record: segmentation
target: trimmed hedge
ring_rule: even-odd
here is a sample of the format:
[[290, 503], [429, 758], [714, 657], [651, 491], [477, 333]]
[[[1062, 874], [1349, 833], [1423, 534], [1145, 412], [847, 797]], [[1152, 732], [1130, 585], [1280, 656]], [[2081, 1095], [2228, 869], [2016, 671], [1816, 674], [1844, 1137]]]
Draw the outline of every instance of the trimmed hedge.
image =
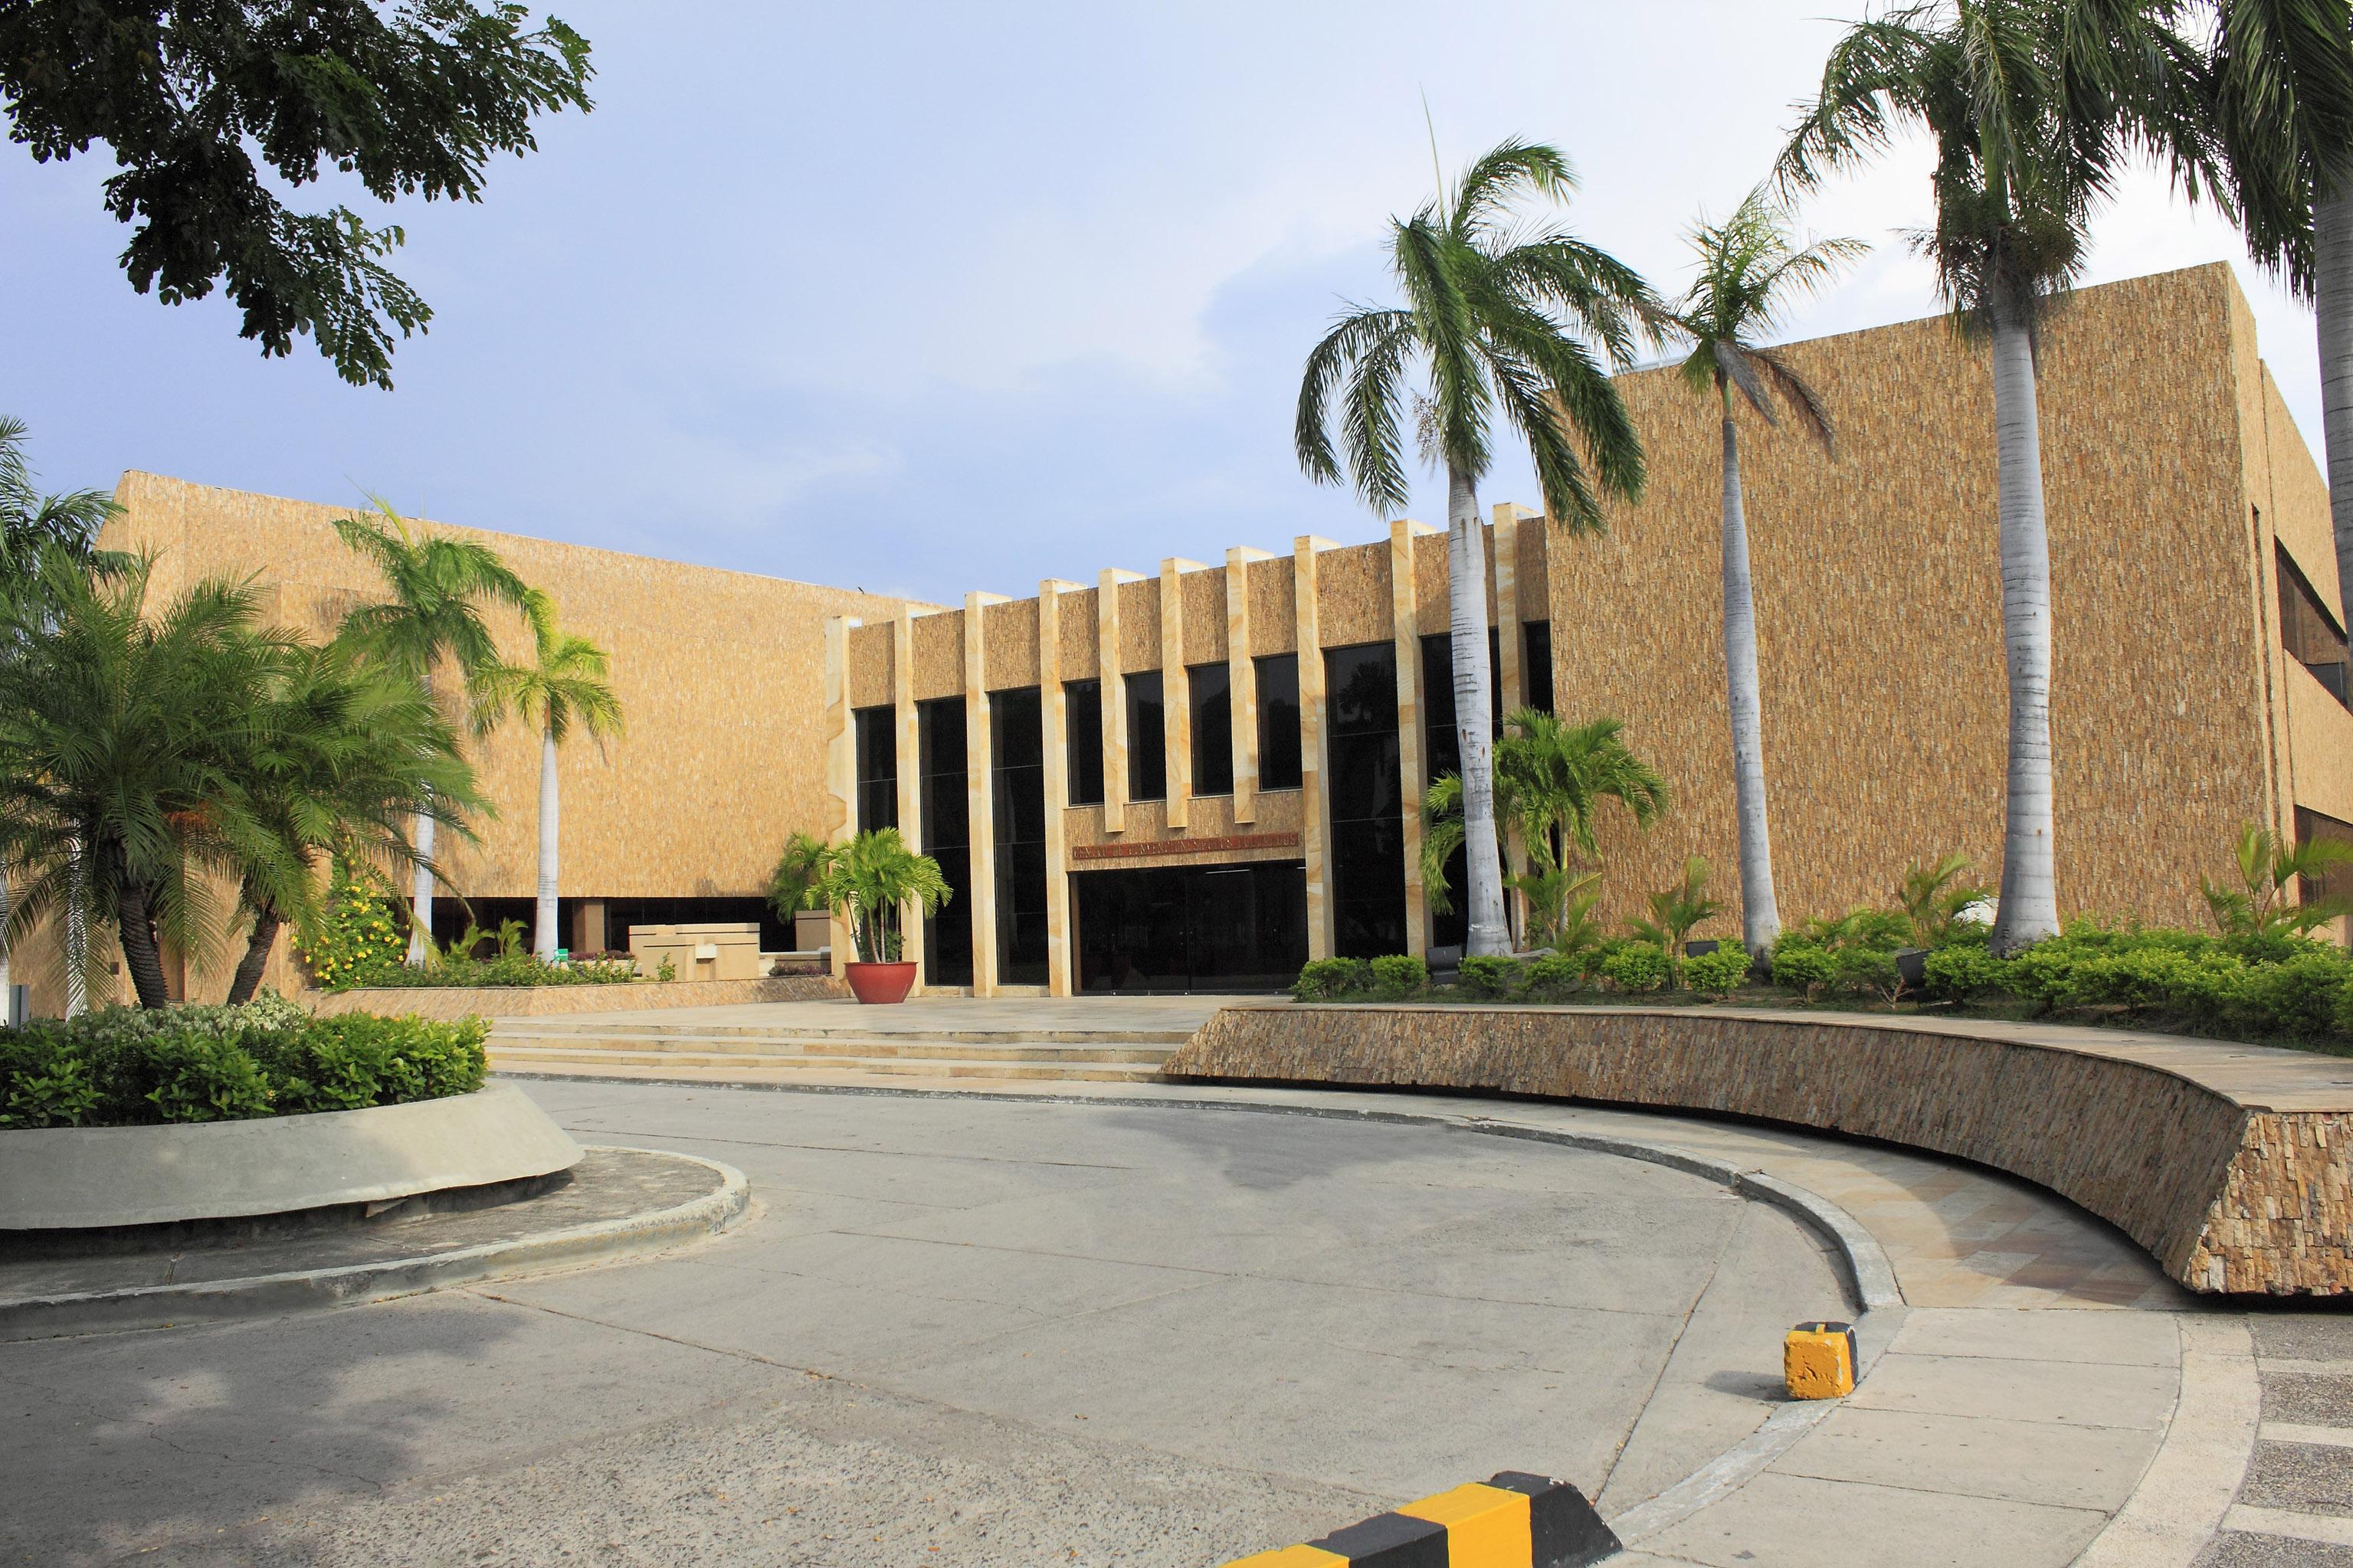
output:
[[477, 960], [443, 958], [422, 968], [394, 961], [347, 972], [323, 987], [332, 991], [363, 988], [513, 987], [630, 983], [638, 978], [634, 962], [627, 954], [617, 961], [574, 961], [565, 964], [551, 964], [526, 952]]
[[0, 1031], [0, 1128], [125, 1126], [236, 1120], [389, 1105], [472, 1092], [485, 1082], [487, 1026], [478, 1018], [448, 1023], [359, 1014], [318, 1019], [285, 998], [271, 994], [242, 1006], [177, 1006], [164, 1009], [108, 1008], [71, 1021], [40, 1020]]
[[1915, 953], [1923, 981], [1906, 981], [1900, 926], [1851, 916], [1785, 933], [1772, 950], [1770, 990], [1749, 983], [1750, 957], [1735, 943], [1683, 961], [1680, 976], [1656, 943], [1615, 939], [1582, 952], [1535, 958], [1465, 958], [1451, 988], [1406, 993], [1382, 987], [1375, 971], [1413, 961], [1333, 959], [1309, 963], [1293, 993], [1302, 1000], [1377, 999], [1411, 994], [1451, 1001], [1567, 1003], [1648, 996], [1667, 1002], [1778, 994], [1777, 1002], [1909, 1010], [1924, 1005], [1961, 1014], [2113, 1025], [2305, 1047], [2353, 1054], [2353, 955], [2327, 942], [2276, 932], [2211, 936], [2173, 929], [2073, 921], [2062, 933], [2006, 959], [1990, 952], [1984, 926], [1958, 923], [1944, 944]]

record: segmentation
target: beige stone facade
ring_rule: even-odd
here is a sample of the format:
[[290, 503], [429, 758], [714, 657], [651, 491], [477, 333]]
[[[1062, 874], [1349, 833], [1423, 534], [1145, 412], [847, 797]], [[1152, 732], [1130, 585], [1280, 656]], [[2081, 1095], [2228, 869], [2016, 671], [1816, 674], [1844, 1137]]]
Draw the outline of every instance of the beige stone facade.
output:
[[[997, 985], [990, 694], [1036, 688], [1044, 760], [1047, 988], [1074, 989], [1081, 938], [1069, 879], [1090, 869], [1303, 863], [1306, 952], [1334, 950], [1334, 834], [1327, 651], [1385, 646], [1394, 656], [1408, 949], [1422, 952], [1431, 931], [1411, 840], [1425, 775], [1421, 638], [1449, 630], [1445, 536], [1402, 519], [1363, 545], [1301, 536], [1285, 551], [1237, 545], [1219, 562], [1074, 563], [1028, 599], [976, 592], [950, 609], [505, 535], [481, 534], [560, 601], [566, 624], [610, 649], [630, 729], [603, 752], [581, 742], [564, 756], [565, 897], [756, 896], [788, 831], [844, 835], [855, 827], [857, 715], [881, 711], [896, 745], [895, 816], [921, 839], [923, 705], [948, 698], [963, 707], [969, 896], [976, 991]], [[2325, 486], [2258, 356], [2249, 310], [2221, 265], [2084, 289], [2053, 315], [2042, 342], [2042, 422], [2055, 607], [2053, 715], [2062, 910], [2200, 923], [2200, 877], [2226, 869], [2228, 841], [2242, 821], [2295, 831], [2298, 810], [2353, 824], [2353, 712], [2283, 645], [2281, 561], [2293, 563], [2333, 616], [2337, 591]], [[1957, 849], [1989, 882], [1999, 873], [2005, 725], [1990, 393], [1983, 349], [1937, 318], [1791, 345], [1789, 358], [1822, 390], [1841, 437], [1837, 457], [1743, 415], [1776, 874], [1786, 921], [1886, 899], [1906, 866]], [[1696, 852], [1717, 866], [1716, 893], [1737, 899], [1718, 563], [1718, 443], [1713, 406], [1657, 369], [1621, 381], [1650, 454], [1648, 493], [1587, 538], [1506, 500], [1484, 531], [1492, 622], [1549, 626], [1550, 670], [1527, 669], [1522, 635], [1499, 636], [1496, 677], [1508, 710], [1547, 684], [1564, 718], [1612, 714], [1672, 786], [1672, 809], [1648, 837], [1605, 821], [1609, 908], [1623, 914]], [[289, 624], [322, 627], [370, 586], [328, 524], [346, 510], [129, 474], [109, 543], [160, 551], [159, 591], [217, 573], [260, 573]], [[533, 879], [535, 747], [512, 731], [482, 747], [483, 775], [503, 815], [450, 862], [468, 896], [528, 897]], [[1255, 657], [1298, 653], [1299, 787], [1269, 788], [1261, 765]], [[1226, 665], [1233, 784], [1210, 794], [1191, 778], [1193, 672]], [[1166, 799], [1129, 799], [1130, 731], [1121, 677], [1158, 677]], [[1072, 683], [1102, 681], [1101, 803], [1071, 805]]]

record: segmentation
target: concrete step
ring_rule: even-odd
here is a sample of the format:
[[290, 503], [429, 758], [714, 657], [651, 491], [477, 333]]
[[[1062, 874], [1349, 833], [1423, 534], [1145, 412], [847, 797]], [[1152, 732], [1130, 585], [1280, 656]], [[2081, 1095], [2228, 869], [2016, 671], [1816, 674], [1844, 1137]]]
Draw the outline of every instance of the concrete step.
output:
[[796, 1057], [960, 1060], [984, 1056], [990, 1059], [1144, 1064], [1158, 1065], [1176, 1049], [1168, 1045], [1011, 1043], [911, 1041], [900, 1037], [857, 1038], [809, 1038], [784, 1033], [758, 1037], [716, 1037], [706, 1035], [655, 1035], [619, 1031], [594, 1036], [547, 1032], [533, 1027], [500, 1028], [490, 1038], [491, 1049], [522, 1047], [611, 1051], [678, 1052], [713, 1055], [781, 1055]]
[[878, 1029], [871, 1026], [722, 1025], [706, 1023], [602, 1022], [593, 1018], [572, 1020], [522, 1018], [493, 1026], [501, 1036], [519, 1030], [536, 1036], [607, 1037], [619, 1036], [638, 1039], [668, 1038], [816, 1041], [830, 1039], [862, 1041], [884, 1038], [914, 1042], [990, 1045], [1161, 1045], [1173, 1048], [1191, 1039], [1194, 1030], [1134, 1028], [1085, 1029], [1025, 1027]]
[[645, 1051], [501, 1047], [493, 1043], [488, 1054], [492, 1068], [518, 1071], [561, 1071], [571, 1068], [643, 1068], [735, 1073], [754, 1072], [800, 1075], [841, 1075], [1126, 1082], [1154, 1082], [1160, 1077], [1155, 1064], [1104, 1062], [1039, 1062], [995, 1058], [963, 1059], [781, 1055], [738, 1052], [712, 1053], [674, 1050]]

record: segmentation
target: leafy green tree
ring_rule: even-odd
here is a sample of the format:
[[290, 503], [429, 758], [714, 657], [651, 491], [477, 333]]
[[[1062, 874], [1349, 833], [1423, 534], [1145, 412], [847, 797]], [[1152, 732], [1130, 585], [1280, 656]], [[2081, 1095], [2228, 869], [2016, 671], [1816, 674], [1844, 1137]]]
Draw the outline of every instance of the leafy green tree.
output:
[[1344, 314], [1307, 359], [1293, 437], [1302, 468], [1317, 482], [1350, 483], [1370, 507], [1394, 512], [1409, 500], [1403, 417], [1410, 379], [1420, 376], [1423, 445], [1447, 471], [1451, 646], [1469, 887], [1467, 954], [1488, 956], [1509, 949], [1496, 840], [1484, 551], [1476, 492], [1493, 460], [1492, 428], [1499, 410], [1528, 447], [1551, 520], [1573, 531], [1601, 529], [1604, 498], [1634, 499], [1645, 479], [1641, 445], [1604, 363], [1630, 363], [1636, 332], [1656, 311], [1649, 289], [1632, 270], [1560, 227], [1523, 226], [1510, 209], [1525, 196], [1564, 200], [1576, 184], [1567, 161], [1554, 148], [1509, 141], [1473, 163], [1449, 194], [1391, 226], [1391, 269], [1408, 302], [1401, 308], [1356, 307]]
[[1698, 225], [1691, 237], [1699, 259], [1698, 275], [1672, 316], [1675, 330], [1693, 345], [1679, 372], [1694, 391], [1713, 395], [1720, 414], [1722, 454], [1721, 543], [1725, 647], [1733, 756], [1745, 947], [1753, 954], [1768, 951], [1781, 926], [1775, 892], [1767, 816], [1757, 634], [1734, 392], [1772, 426], [1779, 423], [1778, 405], [1827, 452], [1833, 448], [1833, 429], [1820, 395], [1779, 351], [1757, 341], [1778, 329], [1791, 302], [1825, 288], [1840, 268], [1868, 249], [1857, 239], [1829, 239], [1800, 247], [1791, 239], [1788, 217], [1761, 190], [1749, 195], [1726, 221]]
[[[1647, 829], [1666, 808], [1670, 794], [1662, 775], [1623, 743], [1623, 722], [1609, 716], [1574, 726], [1539, 710], [1523, 709], [1506, 717], [1506, 733], [1496, 748], [1494, 798], [1499, 824], [1524, 846], [1529, 865], [1514, 881], [1531, 903], [1532, 935], [1558, 931], [1574, 918], [1577, 900], [1589, 892], [1589, 879], [1570, 874], [1599, 858], [1596, 822], [1602, 805], [1613, 800], [1623, 806], [1640, 828]], [[1460, 775], [1448, 773], [1434, 782], [1425, 796], [1422, 865], [1426, 890], [1432, 907], [1442, 913], [1451, 906], [1446, 865], [1467, 837]]]
[[591, 640], [558, 631], [553, 606], [542, 595], [534, 595], [535, 662], [529, 665], [495, 664], [480, 679], [474, 718], [478, 732], [486, 732], [511, 708], [541, 731], [538, 858], [533, 952], [543, 961], [553, 962], [558, 946], [560, 816], [557, 752], [576, 726], [598, 742], [621, 731], [622, 709], [609, 684], [609, 657]]
[[[381, 666], [357, 661], [348, 645], [290, 648], [266, 675], [261, 701], [252, 706], [231, 761], [249, 808], [286, 851], [244, 869], [239, 885], [239, 906], [251, 919], [246, 948], [232, 977], [227, 1002], [240, 1004], [253, 996], [281, 929], [290, 921], [304, 942], [314, 941], [334, 893], [317, 873], [332, 858], [396, 872], [414, 869], [421, 858], [410, 839], [410, 823], [419, 816], [469, 837], [469, 815], [491, 813], [448, 721], [417, 684]], [[280, 867], [293, 874], [273, 880], [269, 873]]]
[[1989, 337], [1999, 471], [2000, 562], [2010, 708], [2004, 857], [1994, 947], [2006, 952], [2058, 931], [2049, 708], [2052, 658], [2052, 614], [2033, 340], [2043, 302], [2070, 283], [2084, 263], [2090, 218], [2137, 145], [2161, 148], [2179, 168], [2194, 168], [2205, 155], [2189, 113], [2200, 68], [2194, 52], [2168, 26], [2180, 8], [2171, 0], [1935, 0], [1853, 26], [1832, 48], [1820, 88], [1779, 159], [1779, 179], [1800, 190], [1878, 155], [1903, 124], [1923, 128], [1934, 142], [1936, 226], [1919, 240], [1957, 318]]
[[290, 353], [295, 335], [308, 332], [346, 381], [390, 387], [391, 331], [423, 331], [432, 312], [384, 263], [403, 238], [399, 227], [373, 228], [346, 206], [300, 214], [284, 205], [269, 182], [301, 186], [330, 169], [353, 176], [379, 202], [411, 195], [479, 201], [490, 156], [534, 149], [534, 116], [588, 105], [589, 45], [554, 16], [531, 29], [524, 5], [450, 0], [15, 0], [0, 7], [0, 95], [14, 140], [44, 163], [106, 144], [120, 170], [105, 182], [105, 208], [134, 229], [120, 261], [134, 289], [170, 304], [206, 297], [218, 283], [243, 312], [242, 334], [272, 356]]
[[2203, 0], [2213, 19], [2205, 103], [2225, 173], [2222, 186], [2255, 258], [2286, 280], [2294, 295], [2315, 308], [2320, 364], [2326, 450], [2342, 609], [2353, 617], [2353, 9], [2343, 0]]
[[818, 879], [805, 897], [809, 907], [839, 910], [849, 922], [857, 957], [863, 963], [899, 963], [902, 951], [901, 911], [912, 904], [921, 915], [931, 915], [954, 897], [935, 860], [907, 847], [895, 826], [860, 833], [847, 843], [829, 847]]
[[0, 634], [10, 651], [0, 662], [0, 863], [22, 879], [10, 920], [12, 936], [73, 907], [115, 925], [139, 1004], [153, 1008], [169, 1001], [160, 956], [166, 942], [192, 956], [206, 952], [217, 926], [202, 890], [206, 873], [234, 880], [250, 873], [268, 888], [287, 888], [302, 870], [255, 807], [241, 775], [237, 753], [270, 668], [289, 651], [281, 635], [257, 631], [259, 593], [250, 584], [203, 583], [150, 618], [143, 613], [150, 563], [144, 557], [104, 579], [90, 574], [63, 549], [42, 557], [40, 595], [0, 602]]
[[[345, 616], [338, 637], [438, 697], [436, 670], [445, 663], [454, 668], [461, 685], [448, 699], [457, 707], [467, 707], [485, 676], [501, 665], [498, 645], [483, 612], [492, 605], [506, 606], [534, 621], [545, 614], [545, 603], [487, 545], [412, 523], [378, 500], [379, 518], [341, 518], [334, 524], [345, 545], [378, 569], [389, 596], [383, 602], [361, 605]], [[435, 816], [419, 813], [413, 840], [417, 858], [411, 906], [410, 963], [422, 964], [430, 957], [434, 888]]]

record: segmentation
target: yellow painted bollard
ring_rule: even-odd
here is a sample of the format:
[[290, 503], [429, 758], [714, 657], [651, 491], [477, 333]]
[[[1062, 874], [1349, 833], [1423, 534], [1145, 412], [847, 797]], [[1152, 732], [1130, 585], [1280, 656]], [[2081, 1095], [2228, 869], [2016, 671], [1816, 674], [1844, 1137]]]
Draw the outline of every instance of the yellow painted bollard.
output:
[[1813, 1321], [1798, 1324], [1786, 1334], [1784, 1349], [1785, 1381], [1792, 1398], [1810, 1400], [1842, 1397], [1853, 1391], [1857, 1366], [1855, 1338], [1852, 1326], [1844, 1322]]

